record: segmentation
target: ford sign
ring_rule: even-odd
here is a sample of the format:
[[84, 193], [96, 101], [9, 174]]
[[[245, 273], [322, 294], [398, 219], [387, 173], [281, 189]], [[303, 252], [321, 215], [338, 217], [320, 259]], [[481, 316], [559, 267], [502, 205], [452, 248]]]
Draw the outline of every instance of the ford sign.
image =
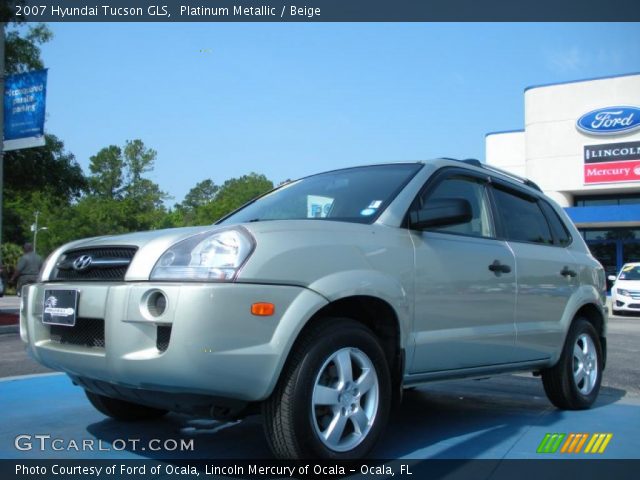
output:
[[630, 132], [640, 128], [640, 107], [628, 106], [616, 106], [602, 108], [588, 112], [579, 118], [576, 125], [579, 130], [585, 133], [596, 135], [615, 135]]

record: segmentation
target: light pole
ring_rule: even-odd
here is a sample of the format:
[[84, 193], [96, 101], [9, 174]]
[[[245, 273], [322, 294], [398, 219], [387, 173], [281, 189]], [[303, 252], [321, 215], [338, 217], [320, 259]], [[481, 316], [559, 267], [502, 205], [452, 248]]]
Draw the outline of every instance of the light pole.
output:
[[39, 231], [49, 230], [48, 229], [48, 227], [38, 227], [38, 223], [39, 211], [35, 211], [35, 223], [31, 225], [31, 230], [33, 233], [33, 249], [34, 253], [37, 253], [36, 249], [37, 235]]
[[[3, 206], [3, 184], [4, 178], [3, 166], [4, 144], [4, 108], [5, 62], [5, 23], [0, 21], [0, 95], [2, 99], [0, 102], [0, 246], [2, 243], [2, 232], [3, 218], [2, 214]], [[2, 251], [0, 248], [0, 265], [2, 265]]]

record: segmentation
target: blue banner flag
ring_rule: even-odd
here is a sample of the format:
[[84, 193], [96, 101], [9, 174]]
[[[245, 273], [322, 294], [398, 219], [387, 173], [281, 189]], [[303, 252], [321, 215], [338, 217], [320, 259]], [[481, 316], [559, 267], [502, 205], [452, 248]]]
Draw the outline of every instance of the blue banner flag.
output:
[[47, 69], [7, 76], [5, 80], [4, 105], [4, 150], [12, 150], [44, 145], [44, 130]]

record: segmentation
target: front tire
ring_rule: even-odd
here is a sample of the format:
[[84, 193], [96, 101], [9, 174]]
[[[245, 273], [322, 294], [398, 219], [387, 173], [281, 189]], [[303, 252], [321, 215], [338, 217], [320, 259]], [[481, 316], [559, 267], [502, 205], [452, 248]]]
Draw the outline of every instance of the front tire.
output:
[[105, 396], [101, 395], [85, 390], [85, 393], [91, 404], [99, 411], [105, 415], [118, 420], [125, 421], [130, 421], [147, 420], [159, 418], [165, 415], [167, 411]]
[[388, 365], [383, 351], [375, 335], [365, 326], [352, 320], [343, 318], [327, 318], [320, 321], [303, 336], [295, 347], [275, 390], [263, 405], [264, 423], [267, 440], [275, 456], [279, 458], [292, 459], [309, 458], [342, 459], [361, 458], [371, 450], [381, 434], [387, 422], [391, 403], [391, 383]]
[[543, 385], [548, 398], [557, 408], [572, 410], [587, 409], [594, 403], [598, 395], [602, 378], [603, 364], [602, 349], [599, 337], [593, 325], [583, 318], [579, 318], [574, 321], [569, 331], [561, 357], [555, 366], [542, 372]]

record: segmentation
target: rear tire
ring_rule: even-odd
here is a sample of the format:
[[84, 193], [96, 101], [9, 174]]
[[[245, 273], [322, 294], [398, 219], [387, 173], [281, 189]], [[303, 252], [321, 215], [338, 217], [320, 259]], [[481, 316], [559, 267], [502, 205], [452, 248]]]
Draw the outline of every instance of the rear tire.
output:
[[267, 440], [275, 457], [289, 459], [311, 458], [338, 459], [362, 458], [371, 450], [380, 436], [387, 422], [391, 403], [391, 383], [388, 365], [383, 351], [376, 337], [366, 326], [347, 318], [327, 318], [321, 320], [300, 338], [284, 368], [277, 386], [272, 394], [263, 404], [264, 423]]
[[163, 410], [101, 395], [85, 390], [85, 394], [93, 406], [99, 411], [105, 415], [118, 420], [125, 421], [131, 421], [155, 419], [164, 416], [168, 410]]
[[568, 333], [560, 359], [555, 366], [542, 372], [543, 385], [547, 396], [554, 405], [561, 409], [576, 410], [590, 408], [597, 398], [602, 380], [603, 363], [602, 349], [599, 337], [593, 325], [583, 318], [577, 318], [573, 323]]

